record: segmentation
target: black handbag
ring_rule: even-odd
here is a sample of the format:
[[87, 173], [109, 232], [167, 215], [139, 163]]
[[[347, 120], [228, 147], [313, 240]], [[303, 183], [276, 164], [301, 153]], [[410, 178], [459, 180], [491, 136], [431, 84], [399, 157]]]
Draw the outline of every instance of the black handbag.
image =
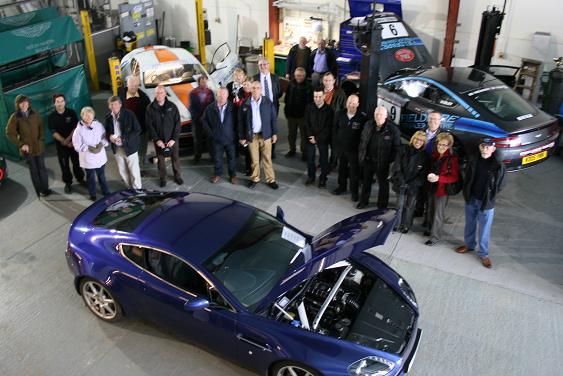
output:
[[[459, 171], [458, 175], [458, 179], [456, 182], [445, 184], [445, 189], [448, 196], [454, 196], [460, 193], [463, 189], [463, 179], [461, 171]], [[452, 171], [451, 164], [451, 158], [448, 158], [447, 162], [448, 164], [447, 168], [448, 166], [447, 174], [451, 176], [451, 169]]]

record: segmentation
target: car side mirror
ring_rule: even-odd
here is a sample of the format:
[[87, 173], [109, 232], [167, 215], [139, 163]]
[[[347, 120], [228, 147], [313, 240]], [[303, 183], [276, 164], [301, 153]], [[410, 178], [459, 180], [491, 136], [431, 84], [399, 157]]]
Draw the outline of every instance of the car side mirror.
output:
[[184, 305], [184, 309], [189, 312], [202, 310], [208, 307], [210, 303], [207, 299], [201, 298], [195, 298], [187, 301]]
[[280, 221], [285, 223], [284, 217], [284, 213], [283, 209], [279, 206], [277, 206], [276, 218]]

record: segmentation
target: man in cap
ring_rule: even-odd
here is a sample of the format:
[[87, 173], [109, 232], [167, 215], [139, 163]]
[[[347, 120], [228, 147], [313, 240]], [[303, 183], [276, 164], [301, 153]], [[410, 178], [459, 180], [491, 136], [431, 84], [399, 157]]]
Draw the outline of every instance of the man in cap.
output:
[[[483, 266], [488, 268], [492, 267], [492, 262], [489, 256], [489, 238], [494, 215], [494, 207], [496, 196], [504, 188], [506, 170], [503, 163], [499, 162], [494, 155], [496, 149], [495, 142], [490, 138], [483, 138], [479, 146], [479, 155], [471, 157], [466, 166], [464, 188], [463, 192], [465, 201], [465, 216], [464, 245], [455, 248], [456, 253], [466, 253], [475, 250], [477, 242], [479, 246], [478, 255]], [[477, 225], [480, 230], [477, 232]]]

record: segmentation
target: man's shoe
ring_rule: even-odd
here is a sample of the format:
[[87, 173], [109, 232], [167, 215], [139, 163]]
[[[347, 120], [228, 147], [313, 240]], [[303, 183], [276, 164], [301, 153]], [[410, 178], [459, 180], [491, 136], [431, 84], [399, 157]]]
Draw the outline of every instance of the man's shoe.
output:
[[184, 182], [182, 178], [180, 177], [175, 177], [174, 180], [178, 185], [182, 185]]
[[220, 176], [215, 175], [211, 177], [210, 181], [214, 184], [218, 183], [221, 178], [220, 177]]
[[405, 227], [404, 226], [401, 230], [400, 228], [400, 232], [403, 234], [407, 234], [409, 231], [409, 229]]
[[340, 187], [337, 187], [336, 189], [331, 192], [335, 195], [340, 195], [346, 191], [347, 190]]
[[52, 190], [48, 189], [44, 190], [46, 191], [40, 192], [39, 196], [42, 197], [48, 197], [51, 193], [52, 195]]
[[428, 246], [433, 246], [439, 242], [437, 241], [431, 240], [427, 240], [424, 244]]
[[356, 206], [357, 209], [362, 209], [366, 207], [367, 207], [368, 203], [366, 202], [359, 202]]
[[355, 202], [359, 201], [359, 195], [356, 193], [352, 193], [351, 198], [352, 201]]
[[73, 193], [72, 192], [72, 188], [71, 184], [66, 184], [64, 188], [64, 192], [67, 194]]
[[91, 196], [88, 198], [92, 201], [96, 201], [97, 200], [96, 196]]
[[271, 159], [274, 160], [276, 159], [276, 154], [274, 153], [271, 154]]
[[319, 179], [318, 187], [321, 188], [326, 188], [326, 179], [321, 179], [320, 181]]
[[480, 257], [481, 262], [483, 266], [487, 268], [491, 268], [492, 266], [492, 262], [490, 258], [488, 257]]
[[195, 155], [193, 159], [193, 164], [199, 164], [199, 163], [201, 159], [201, 155]]
[[256, 182], [252, 181], [251, 180], [248, 184], [248, 188], [251, 189], [255, 189], [257, 184]]
[[455, 252], [460, 253], [465, 253], [474, 251], [474, 249], [469, 249], [467, 245], [463, 245], [458, 247], [455, 249]]
[[236, 176], [231, 176], [229, 180], [230, 180], [230, 183], [234, 185], [237, 184], [237, 180]]
[[431, 232], [427, 230], [428, 231], [424, 231], [423, 236], [431, 236]]
[[305, 183], [306, 187], [307, 186], [314, 184], [315, 180], [314, 178], [308, 178]]
[[159, 186], [162, 188], [166, 186], [166, 181], [164, 180], [160, 180]]
[[285, 155], [285, 158], [290, 158], [294, 156], [295, 156], [296, 152], [292, 150], [288, 151]]
[[279, 188], [278, 184], [274, 181], [266, 184], [268, 185], [268, 186], [274, 190], [277, 190]]

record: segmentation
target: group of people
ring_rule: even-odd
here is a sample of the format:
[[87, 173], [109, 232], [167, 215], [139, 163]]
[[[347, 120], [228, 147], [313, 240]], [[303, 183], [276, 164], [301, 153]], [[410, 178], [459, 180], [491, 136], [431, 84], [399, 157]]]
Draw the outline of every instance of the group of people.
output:
[[[368, 206], [374, 180], [378, 182], [377, 208], [388, 208], [390, 185], [397, 194], [399, 211], [396, 230], [406, 234], [411, 230], [416, 211], [423, 212], [428, 247], [441, 241], [448, 198], [462, 190], [466, 203], [465, 244], [455, 250], [459, 253], [471, 252], [479, 246], [479, 257], [485, 267], [493, 265], [488, 255], [488, 241], [494, 213], [495, 198], [504, 185], [505, 167], [494, 158], [495, 145], [492, 139], [484, 138], [479, 146], [479, 153], [468, 158], [465, 175], [460, 173], [459, 157], [453, 152], [454, 139], [451, 133], [441, 130], [441, 114], [437, 112], [428, 113], [428, 128], [414, 132], [408, 145], [401, 145], [399, 128], [388, 118], [387, 108], [378, 106], [370, 118], [359, 110], [360, 98], [355, 94], [348, 96], [337, 86], [335, 72], [331, 71], [330, 54], [323, 44], [310, 56], [302, 39], [288, 55], [288, 76], [290, 80], [286, 91], [284, 112], [287, 119], [289, 149], [284, 157], [291, 158], [297, 154], [297, 133], [300, 137], [299, 148], [302, 160], [307, 162], [306, 185], [314, 185], [319, 165], [318, 188], [326, 188], [328, 174], [338, 164], [338, 185], [332, 192], [338, 196], [348, 191], [359, 210]], [[165, 187], [167, 178], [165, 159], [170, 156], [175, 182], [183, 185], [179, 160], [180, 115], [177, 107], [167, 99], [165, 87], [158, 85], [155, 90], [155, 99], [151, 102], [139, 88], [139, 77], [129, 76], [126, 88], [108, 99], [108, 113], [103, 124], [96, 120], [92, 107], [84, 107], [80, 112], [80, 121], [72, 109], [66, 108], [64, 94], [53, 95], [54, 111], [48, 116], [48, 125], [54, 137], [66, 193], [71, 193], [73, 179], [88, 187], [90, 198], [96, 200], [96, 175], [103, 195], [109, 194], [104, 169], [107, 159], [105, 148], [110, 145], [121, 177], [127, 187], [142, 189], [141, 168], [146, 160], [147, 143], [152, 139], [157, 157], [160, 187]], [[259, 74], [250, 79], [241, 68], [235, 70], [232, 82], [213, 93], [207, 85], [207, 76], [198, 77], [198, 87], [190, 92], [189, 102], [194, 140], [194, 163], [198, 163], [206, 147], [214, 163], [211, 183], [218, 183], [222, 176], [225, 155], [230, 184], [237, 184], [236, 157], [243, 154], [249, 189], [254, 189], [260, 181], [260, 165], [264, 171], [266, 184], [274, 190], [279, 188], [272, 162], [274, 158], [278, 132], [277, 121], [281, 91], [278, 77], [270, 73], [268, 59], [259, 59]], [[16, 110], [10, 118], [6, 131], [9, 138], [28, 161], [33, 184], [39, 197], [50, 194], [43, 156], [44, 146], [44, 128], [40, 115], [31, 108], [29, 98], [20, 94], [15, 101]], [[318, 84], [313, 86], [315, 72]]]
[[[180, 130], [180, 120], [178, 108], [166, 99], [165, 87], [157, 87], [153, 103], [139, 88], [139, 77], [130, 75], [127, 80], [127, 87], [120, 90], [117, 96], [111, 96], [108, 100], [108, 112], [103, 122], [97, 121], [94, 109], [88, 106], [81, 109], [79, 118], [74, 110], [67, 107], [65, 95], [61, 93], [53, 94], [54, 109], [48, 116], [47, 123], [55, 142], [65, 193], [69, 194], [73, 192], [73, 181], [88, 188], [89, 198], [94, 201], [97, 199], [96, 177], [103, 196], [110, 194], [105, 175], [105, 166], [107, 162], [106, 147], [110, 145], [119, 173], [127, 188], [142, 189], [141, 168], [145, 167], [148, 141], [153, 140], [158, 160], [160, 187], [166, 186], [166, 177], [165, 156], [171, 155], [173, 161], [174, 179], [178, 185], [183, 184], [180, 171], [178, 145]], [[53, 193], [49, 188], [47, 171], [44, 163], [45, 127], [40, 114], [32, 108], [30, 98], [24, 95], [18, 95], [15, 100], [15, 111], [8, 120], [6, 131], [8, 139], [17, 146], [21, 154], [28, 163], [33, 186], [38, 197], [45, 197]]]

